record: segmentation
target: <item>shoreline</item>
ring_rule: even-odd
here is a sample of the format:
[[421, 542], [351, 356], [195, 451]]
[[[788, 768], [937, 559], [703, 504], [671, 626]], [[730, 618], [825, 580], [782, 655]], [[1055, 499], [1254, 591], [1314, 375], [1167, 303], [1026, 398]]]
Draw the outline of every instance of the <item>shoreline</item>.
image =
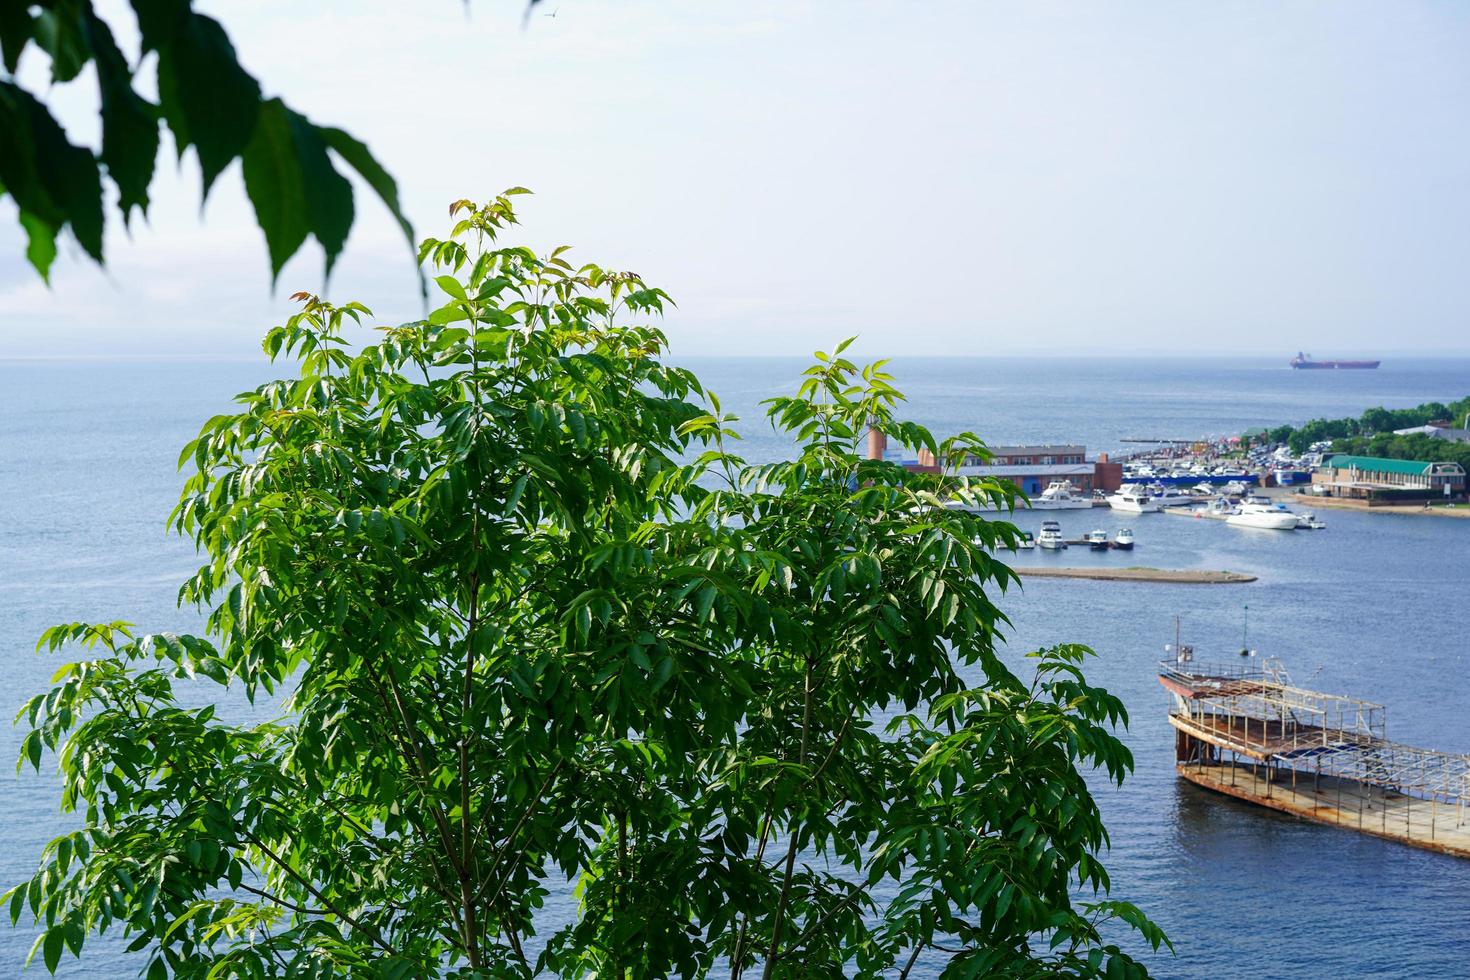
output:
[[1120, 568], [1055, 567], [1037, 566], [1012, 566], [1012, 570], [1021, 577], [1048, 578], [1060, 578], [1167, 583], [1178, 584], [1239, 584], [1257, 581], [1257, 576], [1221, 570], [1180, 570], [1135, 566]]
[[1363, 513], [1392, 514], [1415, 516], [1431, 516], [1453, 518], [1470, 518], [1470, 505], [1460, 504], [1453, 507], [1435, 503], [1426, 508], [1423, 504], [1384, 504], [1373, 506], [1360, 502], [1341, 498], [1312, 496], [1293, 492], [1288, 495], [1291, 503], [1304, 507], [1313, 506], [1328, 509], [1350, 510]]

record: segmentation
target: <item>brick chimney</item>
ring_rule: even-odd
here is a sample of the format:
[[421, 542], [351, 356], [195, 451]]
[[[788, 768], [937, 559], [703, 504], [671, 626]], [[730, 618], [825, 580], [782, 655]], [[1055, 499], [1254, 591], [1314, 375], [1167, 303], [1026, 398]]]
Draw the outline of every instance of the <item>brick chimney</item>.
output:
[[867, 459], [872, 460], [880, 460], [884, 459], [887, 447], [887, 435], [875, 427], [870, 427], [868, 435], [868, 444]]

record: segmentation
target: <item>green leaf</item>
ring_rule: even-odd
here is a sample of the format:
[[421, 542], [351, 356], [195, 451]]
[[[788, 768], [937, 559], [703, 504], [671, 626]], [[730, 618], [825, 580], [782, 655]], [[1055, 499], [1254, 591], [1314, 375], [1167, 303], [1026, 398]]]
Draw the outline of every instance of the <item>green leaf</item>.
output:
[[76, 0], [58, 0], [52, 8], [41, 10], [34, 21], [33, 36], [36, 42], [51, 58], [51, 77], [53, 82], [66, 82], [75, 78], [91, 58], [91, 52], [82, 28], [82, 5]]
[[45, 935], [43, 946], [43, 959], [48, 973], [55, 974], [64, 945], [64, 932], [61, 926], [57, 925], [48, 929]]
[[304, 186], [288, 111], [280, 99], [272, 99], [262, 105], [251, 139], [244, 152], [243, 166], [246, 189], [267, 242], [274, 283], [286, 262], [301, 246], [309, 233]]
[[[68, 225], [86, 252], [99, 262], [102, 255], [103, 216], [100, 179], [92, 153], [69, 142], [63, 130], [44, 106], [28, 93], [13, 84], [0, 79], [0, 181], [20, 207], [55, 232]], [[36, 255], [45, 259], [45, 248]]]
[[132, 87], [132, 74], [107, 25], [89, 9], [84, 20], [84, 27], [95, 58], [101, 105], [102, 135], [102, 160], [119, 192], [118, 206], [126, 221], [135, 207], [146, 213], [148, 202], [148, 189], [154, 174], [159, 146], [159, 120], [156, 108], [136, 94]]
[[19, 220], [27, 235], [28, 239], [26, 258], [48, 284], [49, 282], [49, 271], [57, 253], [55, 242], [55, 231], [43, 221], [27, 211], [22, 210], [19, 214]]
[[467, 301], [467, 295], [463, 287], [453, 275], [439, 275], [434, 280], [442, 290], [456, 300]]
[[327, 277], [344, 247], [354, 218], [353, 195], [351, 185], [333, 166], [320, 130], [297, 112], [287, 110], [296, 150], [311, 231], [324, 250]]
[[[416, 252], [415, 234], [411, 225], [403, 213], [399, 201], [396, 181], [375, 159], [366, 145], [341, 129], [321, 126], [319, 133], [328, 146], [361, 176], [384, 203], [398, 224], [411, 250]], [[421, 291], [427, 296], [427, 287], [420, 271]]]
[[143, 52], [157, 51], [172, 44], [175, 38], [185, 26], [189, 17], [191, 0], [130, 0], [130, 4], [137, 19], [142, 39]]
[[191, 12], [166, 44], [159, 48], [158, 87], [163, 115], [172, 130], [180, 153], [188, 146], [194, 146], [200, 162], [205, 198], [217, 176], [228, 164], [241, 155], [252, 140], [262, 105], [259, 84], [239, 65], [232, 43], [219, 23], [209, 17]]
[[0, 57], [6, 71], [12, 74], [17, 70], [21, 51], [32, 38], [33, 20], [30, 14], [28, 3], [8, 2], [0, 4]]

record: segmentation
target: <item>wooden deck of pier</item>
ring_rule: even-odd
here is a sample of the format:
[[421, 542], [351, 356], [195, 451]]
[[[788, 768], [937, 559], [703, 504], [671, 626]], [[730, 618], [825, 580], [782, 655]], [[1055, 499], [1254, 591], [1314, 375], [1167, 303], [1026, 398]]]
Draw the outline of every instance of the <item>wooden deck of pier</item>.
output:
[[1470, 857], [1470, 815], [1465, 808], [1404, 795], [1355, 780], [1326, 776], [1316, 777], [1295, 769], [1274, 769], [1268, 766], [1216, 764], [1212, 765], [1181, 764], [1176, 768], [1183, 778], [1206, 789], [1315, 822], [1340, 827], [1460, 857]]
[[[1175, 729], [1217, 746], [1254, 759], [1264, 760], [1279, 756], [1336, 751], [1372, 745], [1373, 739], [1369, 736], [1304, 724], [1288, 724], [1276, 719], [1206, 715], [1193, 719], [1171, 715], [1170, 722]], [[1237, 682], [1242, 689], [1249, 685]]]

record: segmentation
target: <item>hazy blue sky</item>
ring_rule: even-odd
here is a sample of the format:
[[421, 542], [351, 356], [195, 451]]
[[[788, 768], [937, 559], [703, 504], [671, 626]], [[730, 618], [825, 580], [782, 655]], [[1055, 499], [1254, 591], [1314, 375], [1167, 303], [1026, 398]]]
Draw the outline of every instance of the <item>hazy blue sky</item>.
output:
[[[546, 0], [521, 31], [522, 0], [315, 0], [308, 2], [199, 3], [224, 19], [248, 68], [318, 122], [340, 124], [367, 141], [396, 175], [419, 233], [443, 232], [447, 201], [525, 183], [524, 239], [537, 247], [572, 242], [583, 259], [635, 270], [673, 293], [680, 306], [668, 323], [679, 353], [795, 353], [859, 332], [864, 352], [972, 355], [1023, 351], [1221, 351], [1336, 354], [1470, 349], [1470, 2], [915, 2], [852, 0]], [[320, 255], [310, 246], [288, 267], [272, 297], [265, 250], [234, 168], [219, 180], [201, 220], [193, 156], [178, 169], [166, 149], [150, 221], [128, 236], [112, 221], [107, 272], [63, 256], [48, 291], [23, 264], [12, 206], [0, 201], [0, 356], [90, 353], [248, 354], [287, 310], [290, 291], [322, 287]], [[359, 298], [389, 322], [421, 314], [409, 254], [383, 209], [361, 188], [358, 223], [329, 289], [335, 299]], [[78, 140], [95, 135], [93, 96], [74, 83], [56, 97]], [[20, 77], [41, 89], [44, 59], [32, 52]]]

